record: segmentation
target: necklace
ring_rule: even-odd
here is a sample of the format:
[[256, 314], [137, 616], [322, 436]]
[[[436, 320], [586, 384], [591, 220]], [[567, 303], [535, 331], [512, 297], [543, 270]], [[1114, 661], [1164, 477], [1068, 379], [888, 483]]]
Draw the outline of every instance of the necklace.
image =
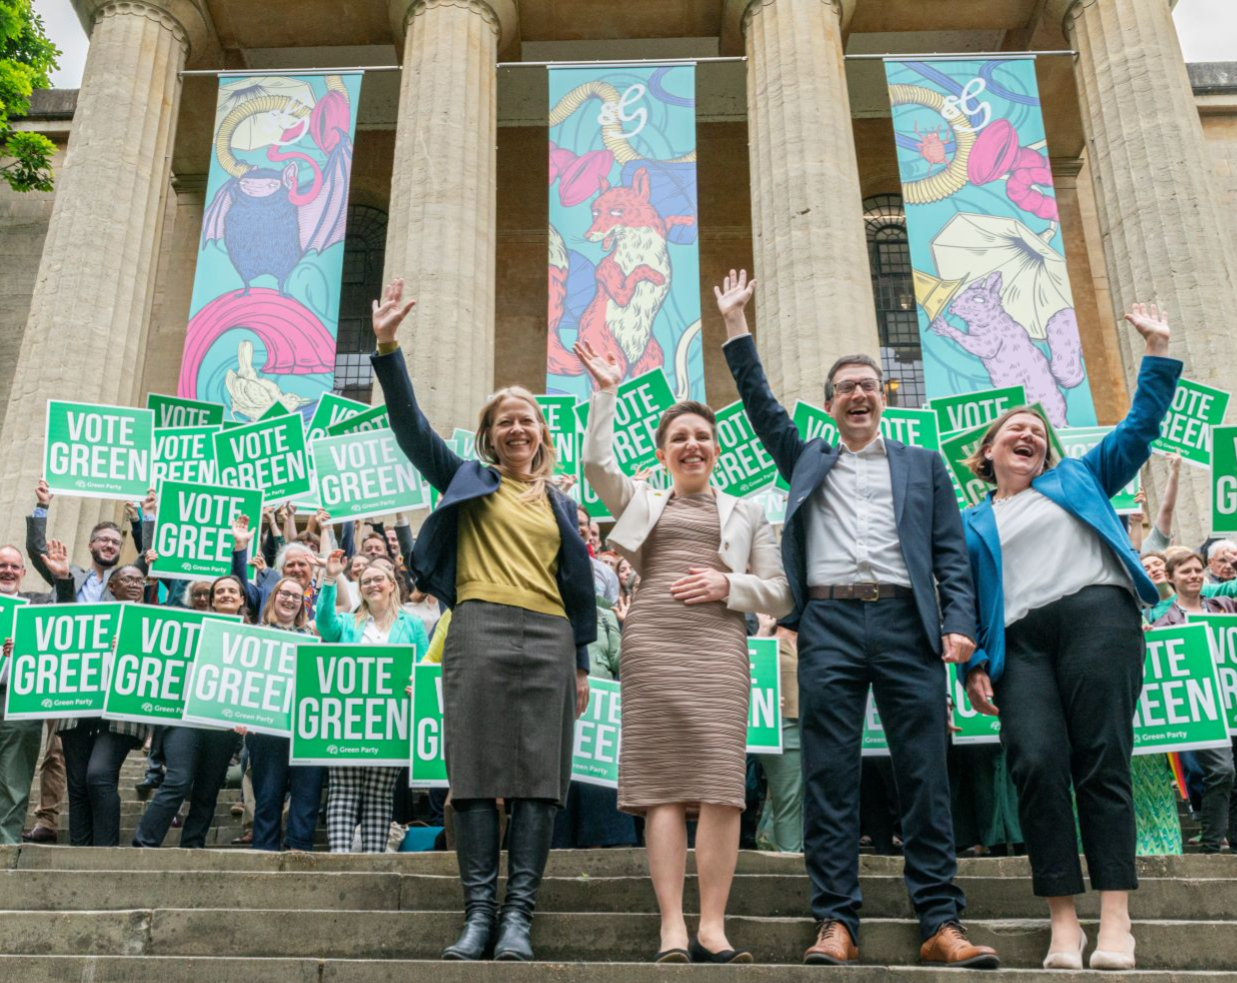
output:
[[992, 506], [994, 510], [1002, 508], [1016, 497], [1030, 488], [1030, 485], [1028, 487], [1003, 497], [994, 496], [992, 500]]

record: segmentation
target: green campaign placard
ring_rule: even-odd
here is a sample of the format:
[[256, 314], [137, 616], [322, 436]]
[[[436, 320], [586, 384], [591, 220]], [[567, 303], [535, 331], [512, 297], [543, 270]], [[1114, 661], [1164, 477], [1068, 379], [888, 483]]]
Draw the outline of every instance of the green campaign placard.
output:
[[1226, 719], [1230, 735], [1237, 735], [1237, 614], [1192, 614], [1187, 615], [1189, 624], [1200, 623], [1208, 627], [1208, 640], [1213, 660], [1216, 666], [1219, 683], [1222, 694]]
[[328, 429], [372, 409], [369, 405], [329, 392], [322, 395], [306, 428], [306, 440], [310, 445], [315, 440], [328, 436]]
[[[613, 450], [620, 469], [629, 476], [656, 463], [655, 433], [662, 414], [675, 402], [670, 385], [661, 369], [654, 370], [620, 384], [615, 399], [615, 418]], [[590, 403], [585, 401], [577, 405], [576, 412], [581, 430], [587, 428]]]
[[368, 432], [376, 430], [389, 429], [390, 425], [386, 405], [380, 405], [365, 410], [327, 427], [326, 436], [336, 437], [351, 434]]
[[449, 788], [444, 757], [442, 670], [441, 664], [418, 664], [413, 666], [412, 720], [413, 724], [409, 761], [409, 787], [428, 788]]
[[234, 542], [231, 526], [237, 516], [247, 515], [251, 529], [260, 530], [263, 492], [215, 485], [165, 481], [159, 487], [157, 512], [153, 545], [158, 557], [151, 569], [152, 574], [161, 578], [186, 580], [211, 579], [230, 574]]
[[211, 402], [152, 393], [148, 395], [146, 405], [154, 414], [154, 427], [162, 429], [208, 426], [218, 426], [224, 423], [225, 407], [221, 404]]
[[1024, 386], [1016, 386], [984, 390], [933, 399], [928, 401], [927, 408], [936, 414], [939, 429], [940, 434], [950, 434], [963, 430], [972, 430], [990, 423], [1004, 412], [1027, 403]]
[[214, 438], [220, 484], [240, 489], [262, 490], [271, 501], [295, 498], [311, 490], [308, 455], [300, 415], [284, 413], [280, 416], [217, 433]]
[[889, 752], [886, 735], [870, 688], [865, 709], [861, 748], [861, 755], [865, 757], [888, 756]]
[[582, 456], [583, 434], [577, 434], [577, 456], [580, 461], [580, 473], [578, 485], [580, 502], [585, 508], [591, 518], [600, 522], [613, 521], [609, 511], [585, 476]]
[[589, 679], [590, 699], [585, 712], [575, 723], [571, 780], [609, 788], [617, 788], [619, 760], [621, 745], [621, 686], [616, 680]]
[[131, 501], [142, 499], [150, 486], [154, 413], [149, 409], [49, 400], [47, 407], [44, 461], [44, 476], [52, 492], [73, 496], [83, 496]]
[[[1056, 431], [1066, 458], [1082, 458], [1101, 442], [1115, 427], [1094, 426], [1086, 427], [1063, 428]], [[1142, 510], [1135, 499], [1140, 489], [1140, 476], [1136, 475], [1130, 483], [1110, 500], [1117, 514], [1138, 514]]]
[[459, 443], [455, 448], [457, 455], [466, 460], [477, 460], [476, 445], [476, 435], [474, 431], [456, 427], [452, 433], [451, 440]]
[[115, 652], [102, 714], [104, 718], [162, 725], [181, 723], [188, 672], [196, 650], [197, 638], [204, 620], [215, 619], [239, 623], [239, 617], [165, 606], [134, 604], [124, 604], [116, 634]]
[[[544, 415], [556, 453], [555, 474], [568, 476], [579, 479], [580, 463], [578, 432], [578, 420], [575, 412], [576, 400], [573, 396], [540, 394], [535, 397]], [[475, 443], [475, 434], [468, 434], [469, 440]], [[454, 436], [459, 438], [461, 433], [458, 429]]]
[[1160, 435], [1152, 444], [1154, 452], [1165, 454], [1180, 453], [1183, 461], [1201, 467], [1210, 467], [1212, 450], [1211, 429], [1223, 423], [1230, 397], [1228, 392], [1186, 379], [1180, 379], [1169, 409], [1161, 422]]
[[767, 488], [751, 496], [751, 500], [758, 503], [764, 510], [765, 517], [773, 526], [784, 524], [786, 511], [787, 497], [785, 493], [773, 488]]
[[292, 732], [293, 700], [298, 646], [317, 643], [316, 636], [269, 627], [227, 623], [214, 619], [206, 619], [199, 633], [183, 716], [185, 723], [228, 727], [243, 726], [250, 730], [288, 738]]
[[751, 686], [746, 744], [747, 753], [781, 754], [783, 750], [781, 688], [778, 643], [777, 638], [763, 638], [749, 637], [748, 642], [748, 655]]
[[1211, 530], [1213, 534], [1237, 532], [1237, 426], [1225, 425], [1212, 428], [1212, 442], [1213, 458], [1211, 470], [1212, 506]]
[[[971, 429], [941, 436], [940, 451], [959, 497], [960, 508], [976, 505], [986, 497], [993, 487], [973, 474], [964, 462], [978, 449], [989, 426], [990, 420]], [[1055, 429], [1048, 424], [1048, 440], [1058, 459], [1065, 458], [1065, 451]], [[1040, 404], [1032, 404], [1038, 409]]]
[[16, 611], [21, 607], [29, 603], [27, 599], [18, 597], [14, 595], [0, 594], [0, 672], [4, 664], [5, 658], [2, 648], [4, 641], [13, 637], [14, 622]]
[[999, 743], [1000, 737], [999, 717], [984, 715], [973, 707], [966, 692], [965, 679], [961, 675], [957, 665], [950, 663], [947, 667], [947, 679], [952, 709], [952, 725], [957, 729], [952, 734], [952, 743], [956, 745]]
[[747, 497], [771, 485], [777, 476], [777, 468], [754, 431], [741, 401], [736, 401], [716, 413], [719, 448], [719, 457], [712, 476], [712, 483], [722, 491], [737, 497]]
[[115, 602], [68, 605], [27, 605], [17, 609], [13, 629], [14, 644], [4, 717], [13, 720], [30, 719], [96, 717], [102, 713], [111, 664], [113, 641], [122, 605]]
[[1216, 664], [1212, 657], [1207, 625], [1202, 624], [1187, 625], [1150, 630], [1144, 633], [1146, 651], [1143, 688], [1137, 703], [1134, 721], [1134, 755], [1230, 746], [1228, 723]]
[[410, 738], [410, 699], [406, 692], [417, 653], [415, 646], [312, 644], [297, 647], [294, 726], [289, 759], [292, 765], [375, 766], [402, 767], [409, 760]]
[[312, 445], [317, 475], [317, 496], [323, 509], [330, 513], [332, 524], [429, 506], [428, 485], [403, 453], [389, 428], [315, 440]]
[[152, 486], [157, 488], [165, 480], [213, 485], [217, 480], [214, 435], [222, 429], [216, 425], [156, 428], [153, 433]]

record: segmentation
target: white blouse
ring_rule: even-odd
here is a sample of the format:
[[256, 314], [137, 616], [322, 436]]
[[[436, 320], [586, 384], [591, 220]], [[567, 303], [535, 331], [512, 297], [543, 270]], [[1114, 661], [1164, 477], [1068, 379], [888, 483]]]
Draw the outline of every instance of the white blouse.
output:
[[1116, 585], [1134, 591], [1134, 586], [1120, 561], [1092, 528], [1032, 487], [1012, 497], [993, 502], [1002, 555], [1002, 569], [1006, 628], [1031, 612], [1092, 585]]
[[380, 628], [373, 617], [369, 616], [364, 623], [361, 638], [362, 644], [384, 645], [387, 643], [391, 629], [384, 630]]

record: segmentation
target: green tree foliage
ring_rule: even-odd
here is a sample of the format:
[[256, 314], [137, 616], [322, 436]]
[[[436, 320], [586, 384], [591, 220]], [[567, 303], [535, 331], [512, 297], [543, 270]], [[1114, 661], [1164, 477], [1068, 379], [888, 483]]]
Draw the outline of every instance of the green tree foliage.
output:
[[54, 143], [41, 134], [13, 130], [10, 118], [28, 113], [30, 96], [35, 88], [50, 87], [49, 72], [56, 68], [60, 52], [46, 35], [42, 20], [32, 7], [32, 0], [0, 0], [0, 161], [0, 176], [16, 191], [51, 191], [53, 183], [51, 159], [55, 151]]

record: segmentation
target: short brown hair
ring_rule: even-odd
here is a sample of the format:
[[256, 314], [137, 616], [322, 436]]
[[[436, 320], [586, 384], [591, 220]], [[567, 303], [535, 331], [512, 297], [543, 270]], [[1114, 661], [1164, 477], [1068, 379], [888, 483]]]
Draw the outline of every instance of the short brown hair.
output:
[[1186, 563], [1196, 559], [1205, 571], [1207, 565], [1205, 560], [1201, 553], [1192, 550], [1188, 550], [1180, 553], [1175, 553], [1171, 558], [1166, 560], [1166, 572], [1170, 579], [1177, 569]]
[[655, 444], [658, 449], [664, 449], [667, 433], [674, 420], [685, 415], [698, 415], [707, 421], [711, 429], [715, 443], [718, 439], [716, 417], [712, 409], [704, 403], [689, 400], [677, 402], [663, 413], [657, 428], [655, 438]]
[[[996, 484], [996, 477], [991, 460], [986, 458], [984, 452], [991, 447], [1003, 426], [1015, 415], [1030, 414], [1038, 417], [1045, 427], [1047, 433], [1051, 434], [1051, 425], [1040, 410], [1033, 406], [1025, 405], [1008, 410], [995, 419], [989, 426], [975, 452], [962, 462], [975, 476], [990, 484]], [[1053, 444], [1050, 439], [1047, 444], [1042, 473], [1050, 469], [1057, 463]]]
[[833, 363], [827, 374], [825, 384], [825, 403], [831, 402], [835, 394], [833, 382], [834, 377], [839, 370], [848, 365], [862, 365], [873, 369], [878, 379], [883, 382], [883, 372], [879, 363], [870, 356], [863, 354], [844, 355]]

